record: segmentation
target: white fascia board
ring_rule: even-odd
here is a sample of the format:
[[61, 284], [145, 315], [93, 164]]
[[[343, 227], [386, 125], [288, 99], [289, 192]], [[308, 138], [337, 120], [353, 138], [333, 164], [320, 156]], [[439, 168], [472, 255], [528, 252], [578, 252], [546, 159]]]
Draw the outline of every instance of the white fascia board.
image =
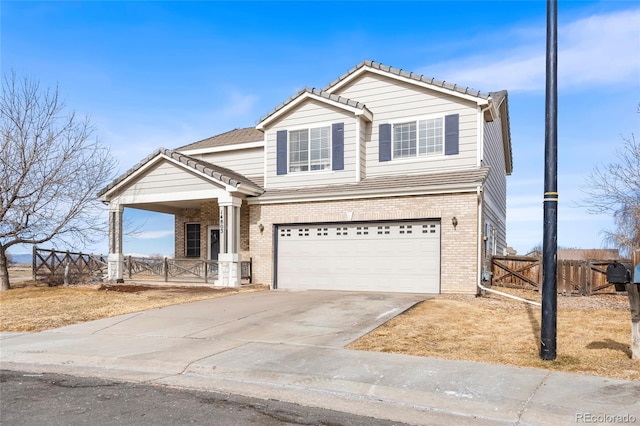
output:
[[265, 147], [264, 139], [260, 141], [250, 142], [214, 147], [203, 148], [187, 150], [177, 151], [187, 155], [194, 155], [214, 153], [255, 148]]
[[356, 199], [383, 198], [423, 195], [438, 195], [460, 193], [475, 193], [479, 185], [476, 181], [476, 183], [453, 185], [447, 185], [423, 187], [409, 188], [402, 190], [395, 189], [383, 190], [371, 190], [347, 192], [328, 192], [324, 194], [316, 194], [307, 196], [295, 194], [263, 199], [257, 198], [247, 199], [248, 204], [254, 205], [292, 203], [330, 201], [334, 201]]
[[146, 204], [168, 202], [178, 202], [188, 200], [206, 200], [224, 197], [228, 192], [219, 188], [218, 189], [206, 190], [187, 191], [150, 194], [146, 193], [131, 195], [120, 195], [114, 198], [118, 204], [134, 206], [137, 204]]
[[296, 107], [301, 103], [308, 99], [312, 99], [322, 103], [325, 103], [350, 112], [357, 116], [363, 116], [372, 122], [373, 117], [372, 113], [365, 108], [362, 109], [344, 104], [339, 102], [316, 95], [309, 92], [304, 92], [298, 97], [256, 125], [256, 129], [263, 130], [269, 123]]
[[327, 90], [328, 93], [333, 93], [341, 87], [347, 84], [365, 72], [369, 72], [415, 85], [467, 100], [471, 101], [479, 105], [486, 105], [490, 102], [486, 99], [485, 99], [435, 85], [405, 77], [396, 74], [370, 67], [365, 66], [347, 77], [343, 80]]

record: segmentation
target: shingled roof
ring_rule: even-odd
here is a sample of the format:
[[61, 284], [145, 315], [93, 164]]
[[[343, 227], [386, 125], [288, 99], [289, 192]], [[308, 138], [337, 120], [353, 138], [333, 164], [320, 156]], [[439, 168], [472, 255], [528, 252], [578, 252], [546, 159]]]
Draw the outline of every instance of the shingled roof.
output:
[[421, 74], [411, 72], [389, 66], [370, 60], [364, 60], [353, 68], [348, 71], [322, 90], [330, 92], [332, 88], [353, 74], [366, 67], [378, 70], [417, 81], [457, 92], [463, 94], [485, 99], [490, 97], [490, 93], [484, 93], [478, 90], [439, 80], [431, 77], [427, 77]]
[[182, 151], [196, 149], [217, 147], [237, 144], [264, 141], [264, 133], [254, 127], [250, 127], [246, 128], [236, 129], [220, 134], [177, 148], [177, 150]]
[[445, 188], [449, 191], [456, 187], [466, 187], [484, 184], [491, 168], [485, 167], [475, 169], [415, 175], [400, 175], [392, 176], [368, 177], [357, 183], [341, 184], [326, 186], [266, 190], [259, 198], [262, 202], [272, 199], [302, 199], [307, 196], [312, 197], [332, 194], [336, 195], [347, 194], [351, 197], [356, 196], [365, 196], [367, 193], [378, 196], [385, 191], [396, 194], [403, 191], [410, 192], [427, 192]]
[[229, 169], [189, 156], [173, 150], [161, 148], [143, 160], [116, 179], [98, 193], [98, 197], [101, 197], [121, 183], [136, 172], [146, 164], [160, 155], [168, 157], [206, 176], [211, 177], [223, 183], [237, 188], [241, 185], [245, 186], [258, 193], [262, 193], [264, 189], [246, 177]]

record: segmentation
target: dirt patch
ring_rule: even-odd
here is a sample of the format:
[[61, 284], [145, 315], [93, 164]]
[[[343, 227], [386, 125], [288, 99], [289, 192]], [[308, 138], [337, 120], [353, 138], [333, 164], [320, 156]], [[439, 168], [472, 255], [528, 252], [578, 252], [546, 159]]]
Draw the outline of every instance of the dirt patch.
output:
[[231, 288], [215, 288], [200, 286], [193, 286], [189, 287], [179, 286], [165, 286], [135, 285], [118, 284], [114, 285], [103, 285], [98, 286], [98, 291], [111, 291], [123, 293], [139, 293], [153, 291], [160, 291], [164, 293], [195, 294], [209, 294], [232, 293], [237, 293], [238, 290]]
[[[558, 328], [557, 346], [558, 358], [554, 361], [542, 361], [539, 357], [540, 324], [541, 308], [495, 295], [480, 297], [457, 295], [441, 295], [417, 305], [350, 345], [350, 349], [387, 352], [461, 360], [506, 364], [517, 366], [541, 368], [635, 380], [640, 380], [640, 362], [630, 360], [631, 325], [628, 300], [626, 294], [609, 294], [587, 297], [570, 297], [558, 296]], [[511, 292], [534, 300], [539, 298], [537, 292]]]

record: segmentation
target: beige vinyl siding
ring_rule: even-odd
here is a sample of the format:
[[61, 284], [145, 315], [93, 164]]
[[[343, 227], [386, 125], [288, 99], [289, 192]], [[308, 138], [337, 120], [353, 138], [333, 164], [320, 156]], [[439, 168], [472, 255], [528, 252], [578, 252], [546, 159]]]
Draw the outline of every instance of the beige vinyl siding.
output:
[[490, 172], [484, 187], [484, 197], [485, 201], [484, 208], [486, 220], [493, 224], [497, 229], [496, 243], [497, 247], [497, 255], [503, 255], [503, 249], [507, 247], [506, 237], [506, 197], [507, 187], [505, 171], [505, 163], [503, 142], [501, 132], [501, 119], [498, 118], [492, 122], [484, 123], [484, 151], [483, 166], [490, 166]]
[[[265, 132], [266, 137], [267, 187], [272, 189], [330, 185], [334, 184], [351, 183], [355, 180], [356, 136], [356, 119], [352, 114], [345, 111], [314, 100], [308, 100], [291, 112], [270, 126]], [[277, 175], [276, 144], [277, 131], [282, 130], [300, 129], [321, 126], [331, 126], [331, 124], [340, 122], [344, 123], [344, 170], [335, 171], [331, 170], [296, 172], [283, 175]]]
[[230, 169], [247, 177], [252, 177], [263, 176], [264, 172], [264, 156], [262, 147], [255, 147], [257, 148], [242, 149], [195, 155], [192, 156], [216, 165]]
[[206, 181], [192, 173], [180, 167], [165, 161], [163, 161], [146, 172], [144, 176], [124, 190], [120, 195], [149, 194], [156, 194], [177, 193], [211, 189], [212, 183]]
[[[371, 177], [379, 175], [422, 173], [476, 167], [477, 149], [477, 110], [476, 103], [378, 75], [367, 73], [347, 86], [339, 89], [336, 94], [364, 103], [373, 112], [374, 120], [371, 126], [371, 135], [366, 144], [366, 176]], [[395, 122], [426, 116], [459, 114], [460, 135], [459, 144], [459, 155], [422, 157], [379, 162], [378, 133], [380, 124]]]
[[224, 189], [184, 168], [167, 161], [163, 161], [152, 166], [139, 178], [134, 180], [115, 196], [111, 200], [124, 205], [145, 204], [158, 202], [179, 201], [215, 198], [225, 193]]

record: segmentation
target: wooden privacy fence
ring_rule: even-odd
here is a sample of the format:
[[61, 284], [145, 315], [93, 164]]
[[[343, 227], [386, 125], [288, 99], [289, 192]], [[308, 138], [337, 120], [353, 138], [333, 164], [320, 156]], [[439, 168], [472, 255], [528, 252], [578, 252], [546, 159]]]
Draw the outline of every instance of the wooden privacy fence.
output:
[[101, 281], [103, 277], [107, 272], [107, 257], [103, 255], [86, 254], [66, 251], [67, 252], [45, 249], [41, 249], [34, 246], [32, 254], [32, 269], [33, 279], [46, 281], [49, 285], [66, 284], [93, 279]]
[[[615, 260], [557, 260], [557, 285], [558, 293], [565, 295], [589, 295], [607, 293], [613, 293], [624, 290], [624, 288], [617, 288], [606, 281], [606, 270], [608, 265], [612, 264]], [[542, 264], [540, 258], [523, 256], [493, 256], [492, 261], [492, 268], [491, 285], [514, 288], [533, 289], [540, 290], [542, 281]], [[628, 262], [622, 259], [622, 263]]]
[[[101, 281], [107, 277], [108, 257], [104, 255], [88, 254], [53, 250], [34, 247], [32, 270], [34, 280], [43, 280], [52, 285], [92, 280]], [[131, 279], [163, 280], [167, 282], [207, 282], [217, 279], [218, 273], [218, 261], [189, 259], [149, 258], [124, 256], [124, 273]], [[252, 284], [252, 258], [247, 261], [241, 261], [241, 280], [245, 283]]]

